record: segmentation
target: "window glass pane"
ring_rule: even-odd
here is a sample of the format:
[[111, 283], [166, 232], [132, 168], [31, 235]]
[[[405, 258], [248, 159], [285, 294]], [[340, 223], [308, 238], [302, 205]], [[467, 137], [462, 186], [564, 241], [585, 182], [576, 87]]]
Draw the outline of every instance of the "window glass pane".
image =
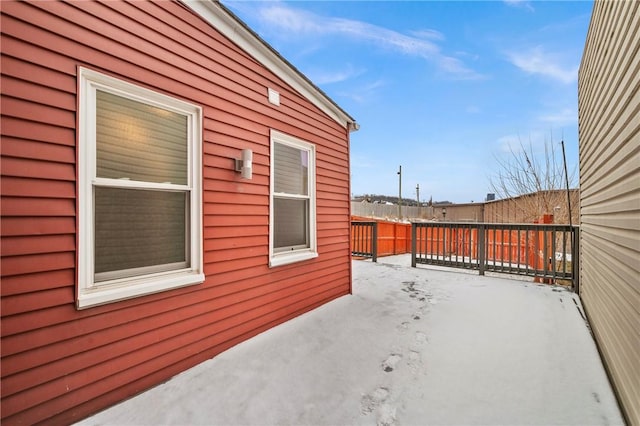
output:
[[309, 152], [275, 142], [274, 148], [275, 174], [274, 179], [275, 193], [284, 193], [302, 195], [308, 195], [308, 153]]
[[109, 93], [97, 89], [96, 96], [97, 107], [96, 115], [97, 177], [123, 179], [159, 183], [167, 182], [184, 185], [188, 183], [187, 141], [188, 133], [187, 116]]
[[178, 262], [187, 262], [186, 250], [187, 240], [186, 228], [187, 224], [187, 193], [181, 192], [153, 191], [95, 187], [95, 273], [106, 272], [168, 264]]
[[309, 247], [308, 226], [308, 210], [309, 200], [290, 199], [274, 198], [274, 248], [298, 246]]

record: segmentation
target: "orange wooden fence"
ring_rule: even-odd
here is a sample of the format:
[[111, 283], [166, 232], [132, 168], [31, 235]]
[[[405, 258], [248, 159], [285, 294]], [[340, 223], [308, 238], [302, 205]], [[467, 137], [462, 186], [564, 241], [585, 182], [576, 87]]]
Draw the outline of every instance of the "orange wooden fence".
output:
[[[377, 222], [377, 243], [378, 256], [384, 256], [411, 253], [411, 223], [402, 223], [380, 220], [373, 220], [370, 218], [352, 216], [351, 221], [373, 221]], [[356, 241], [352, 232], [351, 247], [353, 253], [356, 244]]]

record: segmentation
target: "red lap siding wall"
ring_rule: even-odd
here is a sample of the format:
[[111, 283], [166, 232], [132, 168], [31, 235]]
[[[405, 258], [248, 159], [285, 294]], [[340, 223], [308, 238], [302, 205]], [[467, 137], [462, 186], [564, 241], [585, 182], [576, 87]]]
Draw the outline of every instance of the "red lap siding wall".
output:
[[[65, 423], [75, 421], [154, 385], [250, 337], [350, 291], [348, 130], [334, 121], [188, 9], [176, 2], [32, 3], [2, 1], [2, 66], [1, 171], [2, 176], [1, 393], [2, 424], [30, 424], [46, 420]], [[80, 65], [201, 105], [204, 113], [203, 195], [205, 283], [79, 311], [75, 309], [76, 259], [76, 170], [77, 70]], [[317, 145], [317, 225], [319, 258], [276, 268], [268, 268], [269, 158], [269, 131], [273, 128]], [[233, 161], [245, 147], [254, 150], [253, 180], [243, 180], [233, 170]], [[281, 104], [278, 108], [267, 102], [267, 86], [280, 92]]]

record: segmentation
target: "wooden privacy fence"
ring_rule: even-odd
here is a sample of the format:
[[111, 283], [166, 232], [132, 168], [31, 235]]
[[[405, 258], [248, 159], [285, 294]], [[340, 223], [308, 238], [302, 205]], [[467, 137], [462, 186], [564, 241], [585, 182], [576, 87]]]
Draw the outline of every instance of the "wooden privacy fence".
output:
[[376, 256], [384, 256], [411, 253], [411, 223], [400, 223], [388, 221], [378, 220], [373, 221], [370, 219], [354, 216], [352, 216], [351, 229], [351, 251], [354, 256], [362, 257], [361, 252], [367, 252], [372, 249], [371, 242], [371, 232], [363, 232], [363, 226], [372, 226], [367, 224], [376, 223]]

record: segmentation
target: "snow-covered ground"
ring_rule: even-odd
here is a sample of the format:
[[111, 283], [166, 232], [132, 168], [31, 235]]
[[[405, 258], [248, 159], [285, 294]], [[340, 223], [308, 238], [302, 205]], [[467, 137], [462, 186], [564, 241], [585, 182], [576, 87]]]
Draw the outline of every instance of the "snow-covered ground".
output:
[[545, 286], [501, 277], [483, 277], [470, 273], [409, 267], [408, 255], [381, 258], [377, 264], [366, 261], [353, 261], [353, 293], [257, 336], [181, 374], [159, 386], [83, 421], [86, 425], [106, 424], [329, 425], [525, 424], [548, 425], [607, 425], [624, 424], [576, 295], [560, 287]]

